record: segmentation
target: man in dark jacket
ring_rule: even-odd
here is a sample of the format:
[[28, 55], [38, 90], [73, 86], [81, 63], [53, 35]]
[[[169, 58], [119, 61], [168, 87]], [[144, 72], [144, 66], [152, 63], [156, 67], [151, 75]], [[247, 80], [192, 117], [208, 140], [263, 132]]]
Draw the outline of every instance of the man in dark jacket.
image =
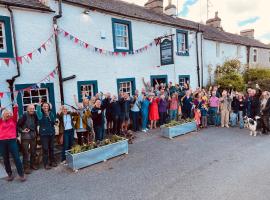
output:
[[264, 134], [268, 134], [269, 130], [269, 124], [270, 108], [270, 102], [269, 93], [265, 91], [265, 92], [262, 93], [261, 106], [260, 105], [261, 109], [261, 116], [262, 120], [261, 118], [262, 124], [262, 133]]
[[121, 93], [120, 95], [120, 99], [119, 103], [120, 101], [121, 111], [121, 124], [122, 124], [121, 126], [122, 132], [127, 132], [128, 128], [128, 124], [130, 117], [131, 100], [131, 99], [128, 93]]
[[119, 101], [118, 101], [116, 96], [114, 95], [111, 100], [110, 104], [110, 108], [113, 121], [113, 134], [120, 134], [120, 121], [121, 109]]
[[[31, 173], [31, 169], [36, 170], [37, 170], [37, 167], [35, 166], [36, 148], [37, 129], [38, 123], [38, 118], [35, 111], [35, 106], [32, 104], [27, 106], [27, 112], [23, 114], [22, 118], [19, 120], [18, 125], [18, 129], [21, 134], [21, 140], [23, 155], [23, 161], [24, 169], [26, 174], [30, 174]], [[30, 164], [29, 166], [28, 159], [30, 155]]]
[[105, 113], [106, 119], [107, 125], [106, 123], [107, 130], [107, 134], [110, 134], [112, 131], [113, 127], [112, 122], [113, 124], [113, 120], [110, 106], [111, 99], [111, 95], [112, 94], [109, 93], [105, 94], [105, 99], [103, 99], [102, 104], [103, 108], [104, 107], [106, 111]]
[[92, 117], [94, 129], [96, 135], [95, 139], [97, 140], [95, 141], [102, 141], [105, 137], [105, 130], [104, 125], [105, 121], [104, 116], [104, 106], [103, 108], [100, 100], [97, 100], [95, 103], [95, 105], [91, 112], [92, 113]]
[[252, 97], [251, 102], [251, 118], [253, 118], [253, 119], [260, 114], [260, 97], [262, 93], [262, 92], [259, 87], [260, 86], [256, 85], [256, 91], [254, 88], [251, 92]]

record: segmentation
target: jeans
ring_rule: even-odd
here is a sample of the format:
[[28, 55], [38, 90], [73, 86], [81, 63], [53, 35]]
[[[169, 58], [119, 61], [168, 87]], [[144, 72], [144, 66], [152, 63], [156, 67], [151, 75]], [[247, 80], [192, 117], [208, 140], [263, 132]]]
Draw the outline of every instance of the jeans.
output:
[[105, 131], [103, 126], [101, 125], [99, 126], [94, 126], [94, 129], [96, 137], [95, 136], [96, 140], [97, 141], [102, 141], [105, 137]]
[[115, 115], [112, 117], [113, 121], [113, 134], [119, 134], [120, 132], [120, 116], [119, 115]]
[[147, 128], [148, 120], [148, 112], [143, 112], [141, 113], [142, 117], [142, 130], [145, 130]]
[[244, 127], [244, 122], [243, 115], [243, 111], [239, 111], [238, 115], [239, 119], [239, 125], [242, 130]]
[[55, 162], [54, 153], [54, 137], [56, 136], [52, 135], [44, 135], [40, 137], [41, 141], [43, 156], [43, 162], [44, 166], [48, 165], [49, 164], [53, 164], [51, 163]]
[[209, 124], [217, 126], [218, 125], [217, 118], [217, 112], [218, 108], [216, 107], [210, 107], [209, 110]]
[[235, 127], [237, 124], [238, 111], [237, 113], [233, 112], [230, 114], [230, 120], [231, 118], [230, 122], [231, 120], [231, 126]]
[[169, 110], [170, 120], [173, 121], [171, 120], [176, 120], [177, 116], [177, 110]]
[[22, 148], [23, 158], [23, 163], [24, 167], [28, 167], [29, 165], [28, 166], [29, 157], [30, 155], [30, 164], [31, 168], [35, 163], [36, 151], [36, 139], [24, 139], [26, 140], [22, 140], [21, 144]]
[[66, 151], [71, 149], [73, 145], [74, 141], [74, 130], [72, 129], [68, 129], [70, 130], [64, 130], [63, 141], [62, 156], [62, 161], [66, 160], [66, 155], [65, 153]]
[[19, 176], [24, 176], [24, 173], [22, 163], [20, 159], [18, 146], [17, 143], [16, 139], [12, 139], [8, 140], [0, 140], [0, 154], [2, 155], [4, 162], [5, 169], [7, 174], [10, 176], [12, 175], [12, 171], [9, 156], [9, 154], [11, 154], [14, 160]]
[[141, 112], [137, 112], [131, 111], [132, 124], [133, 130], [134, 132], [139, 131], [139, 113]]
[[167, 112], [159, 112], [160, 120], [160, 125], [164, 125], [166, 122]]

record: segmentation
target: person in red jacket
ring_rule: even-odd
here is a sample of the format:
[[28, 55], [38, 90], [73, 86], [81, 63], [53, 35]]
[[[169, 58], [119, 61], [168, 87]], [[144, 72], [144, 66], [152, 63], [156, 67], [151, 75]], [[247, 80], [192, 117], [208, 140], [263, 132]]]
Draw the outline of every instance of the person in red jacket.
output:
[[5, 108], [2, 113], [2, 117], [0, 119], [0, 154], [2, 155], [4, 162], [6, 173], [8, 174], [7, 181], [12, 181], [14, 178], [12, 174], [11, 166], [9, 156], [11, 154], [14, 160], [19, 176], [20, 181], [22, 181], [22, 182], [26, 180], [23, 169], [22, 163], [19, 156], [19, 151], [16, 139], [17, 137], [17, 133], [16, 129], [18, 114], [18, 106], [14, 105], [13, 109], [13, 113]]

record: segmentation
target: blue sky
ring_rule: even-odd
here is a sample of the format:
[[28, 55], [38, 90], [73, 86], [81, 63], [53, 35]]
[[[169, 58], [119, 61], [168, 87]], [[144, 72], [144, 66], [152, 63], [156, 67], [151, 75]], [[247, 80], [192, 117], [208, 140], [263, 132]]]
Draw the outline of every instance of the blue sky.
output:
[[245, 26], [252, 24], [253, 24], [261, 18], [258, 16], [254, 17], [251, 17], [249, 18], [238, 22], [238, 26], [240, 27]]
[[190, 7], [198, 2], [198, 0], [186, 0], [184, 3], [184, 4], [179, 14], [181, 16], [186, 17], [188, 15], [189, 11], [189, 7]]

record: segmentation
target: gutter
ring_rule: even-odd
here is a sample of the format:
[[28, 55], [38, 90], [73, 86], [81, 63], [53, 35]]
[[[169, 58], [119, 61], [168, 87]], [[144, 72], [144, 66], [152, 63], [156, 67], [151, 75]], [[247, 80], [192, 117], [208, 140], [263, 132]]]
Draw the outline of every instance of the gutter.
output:
[[202, 31], [201, 38], [201, 84], [203, 88], [204, 84], [203, 85], [204, 81], [204, 68], [203, 64], [204, 66], [203, 59], [203, 33]]
[[249, 70], [250, 66], [250, 52], [251, 46], [247, 46], [247, 67]]
[[[17, 45], [17, 41], [15, 29], [14, 17], [12, 9], [8, 6], [5, 8], [7, 8], [10, 14], [11, 24], [12, 33], [13, 37], [13, 44], [15, 53], [15, 57], [19, 56], [18, 55]], [[16, 78], [20, 77], [21, 73], [20, 72], [20, 63], [16, 60], [17, 75], [14, 76], [10, 79], [6, 80], [6, 81], [9, 85], [9, 89], [11, 93], [11, 97], [12, 103], [14, 100], [14, 93], [13, 95], [14, 89], [14, 83], [16, 79]]]
[[198, 87], [202, 86], [201, 85], [200, 77], [200, 73], [199, 58], [199, 54], [198, 39], [198, 34], [200, 31], [200, 24], [198, 24], [198, 31], [196, 31], [196, 51], [197, 65], [197, 73]]
[[[63, 84], [61, 61], [60, 52], [59, 43], [59, 39], [57, 34], [55, 34], [55, 44], [56, 52], [58, 75], [59, 82], [60, 94], [61, 105], [65, 104], [64, 103], [64, 99]], [[53, 17], [53, 22], [54, 28], [57, 28], [57, 20], [61, 18], [62, 16], [62, 0], [59, 0], [58, 3], [58, 14]]]

